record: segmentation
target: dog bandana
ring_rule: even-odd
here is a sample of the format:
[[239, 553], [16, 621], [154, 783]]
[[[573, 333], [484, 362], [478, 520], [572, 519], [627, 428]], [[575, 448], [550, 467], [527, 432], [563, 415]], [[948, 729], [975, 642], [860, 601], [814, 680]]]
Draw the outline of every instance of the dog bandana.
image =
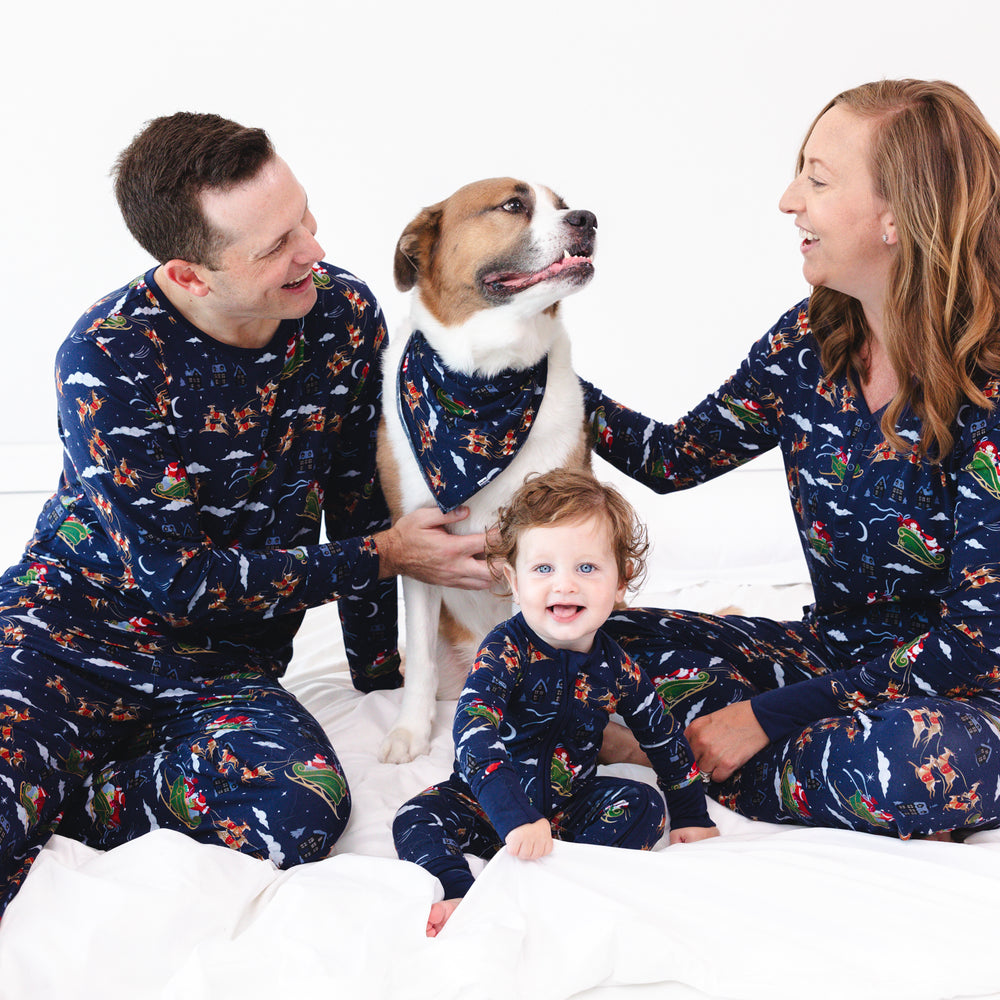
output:
[[414, 331], [404, 352], [397, 376], [397, 407], [415, 457], [439, 508], [445, 513], [459, 507], [508, 466], [528, 436], [546, 387], [547, 357], [527, 370], [506, 369], [488, 380], [448, 370], [420, 331]]

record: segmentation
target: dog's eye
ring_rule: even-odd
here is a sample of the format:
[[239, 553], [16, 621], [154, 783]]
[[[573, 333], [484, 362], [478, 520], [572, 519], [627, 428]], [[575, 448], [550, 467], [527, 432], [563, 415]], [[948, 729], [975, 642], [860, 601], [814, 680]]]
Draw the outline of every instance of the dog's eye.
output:
[[525, 206], [521, 199], [516, 197], [508, 200], [501, 206], [502, 210], [514, 214], [525, 212]]

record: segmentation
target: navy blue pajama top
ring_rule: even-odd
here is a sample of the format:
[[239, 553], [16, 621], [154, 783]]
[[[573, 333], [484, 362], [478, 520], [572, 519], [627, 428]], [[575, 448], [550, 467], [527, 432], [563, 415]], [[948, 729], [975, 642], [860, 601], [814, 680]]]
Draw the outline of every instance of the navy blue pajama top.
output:
[[680, 725], [665, 709], [650, 680], [609, 636], [599, 630], [590, 653], [554, 649], [537, 636], [520, 613], [498, 626], [484, 640], [457, 705], [453, 728], [456, 751], [455, 774], [465, 781], [502, 839], [514, 828], [554, 814], [580, 784], [595, 775], [603, 731], [615, 711], [628, 723], [648, 756], [667, 801], [672, 828], [714, 825], [709, 817], [700, 772]]
[[[825, 377], [804, 301], [784, 315], [754, 346], [736, 374], [675, 424], [663, 424], [628, 410], [584, 382], [597, 453], [620, 470], [659, 493], [682, 489], [713, 478], [775, 447], [781, 448], [792, 506], [816, 601], [807, 612], [842, 669], [753, 697], [755, 714], [771, 740], [786, 736], [817, 720], [911, 693], [959, 698], [1000, 687], [1000, 413], [965, 405], [958, 414], [953, 451], [938, 465], [916, 455], [921, 423], [907, 410], [897, 429], [913, 450], [898, 454], [888, 447], [878, 426], [881, 412], [872, 413], [844, 379], [833, 381]], [[988, 399], [1000, 393], [1000, 377], [980, 380]]]
[[[222, 344], [191, 326], [155, 285], [155, 269], [102, 299], [82, 317], [57, 353], [56, 374], [64, 467], [58, 490], [45, 505], [21, 564], [4, 575], [4, 598], [35, 604], [32, 621], [50, 635], [87, 636], [101, 642], [227, 664], [251, 661], [274, 673], [285, 668], [304, 609], [340, 598], [349, 657], [362, 670], [394, 660], [396, 639], [395, 580], [377, 582], [378, 558], [371, 534], [389, 522], [375, 473], [375, 436], [380, 413], [379, 355], [386, 332], [380, 308], [365, 284], [328, 264], [313, 267], [319, 300], [306, 317], [281, 322], [271, 342], [259, 350]], [[319, 541], [323, 516], [329, 542]]]

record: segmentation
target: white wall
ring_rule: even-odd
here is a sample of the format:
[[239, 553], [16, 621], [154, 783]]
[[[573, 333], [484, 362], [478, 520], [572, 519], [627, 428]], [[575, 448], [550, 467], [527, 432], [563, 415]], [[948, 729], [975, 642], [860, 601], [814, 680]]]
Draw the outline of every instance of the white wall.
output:
[[[1000, 123], [995, 4], [990, 0], [895, 0], [835, 3], [642, 0], [507, 0], [506, 4], [452, 0], [324, 2], [294, 6], [257, 0], [157, 6], [112, 0], [90, 3], [32, 4], [8, 38], [0, 75], [5, 130], [0, 243], [5, 352], [0, 371], [0, 446], [55, 443], [51, 360], [59, 341], [90, 302], [142, 271], [150, 263], [120, 223], [107, 174], [116, 154], [149, 118], [181, 109], [217, 112], [266, 129], [307, 188], [328, 257], [369, 280], [395, 327], [404, 309], [390, 278], [396, 236], [416, 210], [474, 178], [509, 173], [550, 184], [574, 206], [592, 209], [600, 217], [597, 277], [565, 307], [579, 371], [631, 405], [664, 419], [678, 415], [729, 374], [748, 346], [788, 306], [805, 293], [793, 223], [775, 209], [806, 126], [834, 92], [884, 76], [939, 77], [963, 85], [995, 123]], [[36, 475], [25, 461], [0, 461], [0, 494]], [[58, 469], [45, 466], [39, 489], [53, 488]], [[5, 456], [47, 452], [8, 446]]]

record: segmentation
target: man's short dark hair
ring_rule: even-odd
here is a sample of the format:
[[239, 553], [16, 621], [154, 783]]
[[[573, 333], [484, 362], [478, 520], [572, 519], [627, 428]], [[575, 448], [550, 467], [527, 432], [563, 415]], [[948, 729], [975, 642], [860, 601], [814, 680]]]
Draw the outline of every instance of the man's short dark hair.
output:
[[160, 263], [178, 259], [216, 268], [219, 254], [226, 244], [227, 235], [211, 229], [203, 214], [199, 197], [206, 187], [223, 191], [253, 178], [276, 153], [264, 130], [246, 127], [217, 115], [180, 112], [151, 120], [118, 157], [113, 169], [116, 197], [126, 225], [138, 243]]

